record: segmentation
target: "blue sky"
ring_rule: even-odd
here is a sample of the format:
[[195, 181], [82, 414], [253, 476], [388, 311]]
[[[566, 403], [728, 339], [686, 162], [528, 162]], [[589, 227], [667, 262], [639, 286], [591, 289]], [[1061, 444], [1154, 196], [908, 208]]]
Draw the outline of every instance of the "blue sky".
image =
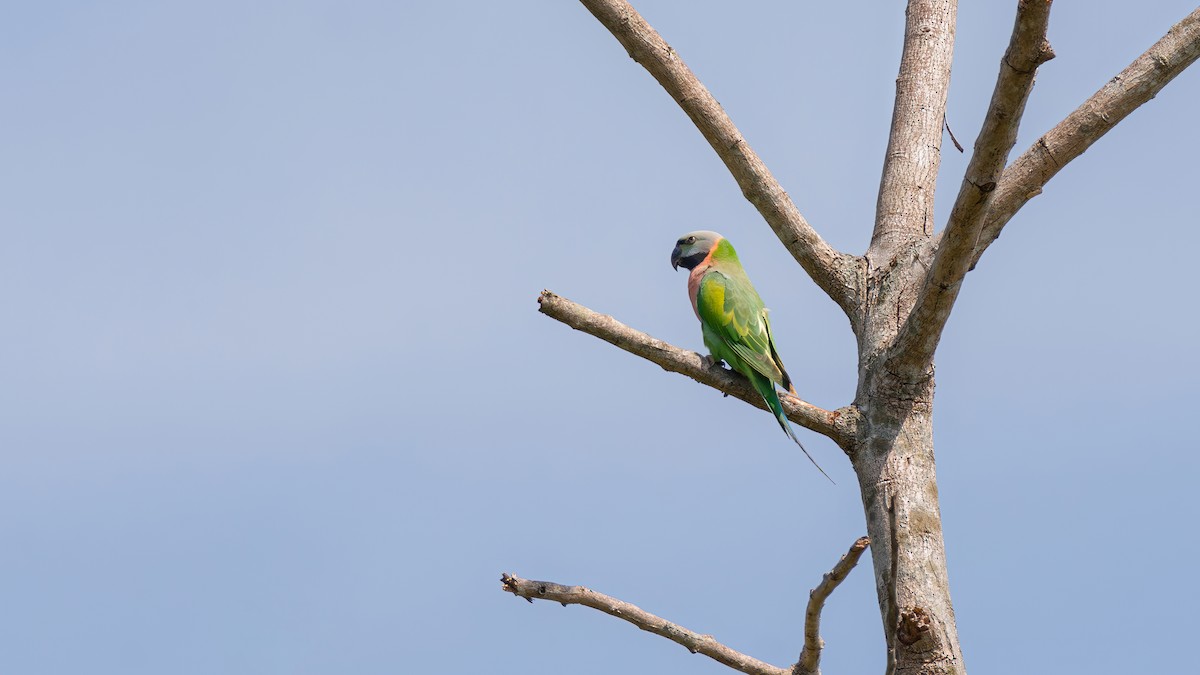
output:
[[[676, 236], [691, 229], [719, 229], [733, 241], [770, 308], [783, 355], [803, 397], [830, 408], [854, 395], [855, 356], [847, 322], [796, 266], [677, 107], [579, 3], [44, 2], [8, 6], [0, 23], [0, 85], [7, 94], [0, 134], [0, 608], [0, 671], [8, 673], [495, 673], [726, 672], [723, 667], [591, 610], [521, 602], [499, 591], [499, 573], [589, 585], [781, 666], [798, 656], [806, 593], [866, 527], [848, 463], [830, 442], [804, 431], [801, 438], [839, 484], [830, 487], [764, 414], [538, 315], [534, 298], [546, 287], [682, 347], [703, 348], [680, 275], [666, 261]], [[1070, 166], [1018, 215], [968, 279], [937, 356], [936, 445], [952, 590], [969, 670], [1007, 673], [1016, 659], [1043, 672], [1176, 671], [1193, 661], [1195, 526], [1197, 327], [1194, 273], [1200, 71], [1190, 70]], [[817, 229], [837, 248], [860, 254], [868, 243], [900, 47], [903, 5], [643, 1], [636, 4], [709, 86]], [[1021, 151], [1191, 11], [1189, 3], [1058, 2], [1049, 29], [1058, 58], [1042, 68], [1017, 146]], [[962, 3], [948, 118], [959, 140], [971, 147], [1008, 37], [1014, 3]], [[825, 612], [826, 673], [882, 671], [884, 643], [868, 564], [834, 594]], [[967, 160], [945, 142], [938, 222], [943, 222]]]

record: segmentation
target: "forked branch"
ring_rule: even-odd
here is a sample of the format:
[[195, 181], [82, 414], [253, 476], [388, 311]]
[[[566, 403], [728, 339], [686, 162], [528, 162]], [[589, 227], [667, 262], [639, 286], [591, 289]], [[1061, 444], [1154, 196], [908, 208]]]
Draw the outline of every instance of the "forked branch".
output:
[[527, 580], [504, 572], [501, 578], [503, 590], [528, 600], [540, 599], [558, 602], [564, 606], [571, 604], [584, 605], [629, 622], [641, 629], [667, 638], [687, 648], [690, 652], [703, 654], [729, 667], [750, 675], [791, 675], [787, 669], [777, 667], [736, 651], [718, 642], [710, 635], [701, 635], [643, 610], [637, 606], [580, 586], [566, 586], [551, 582]]
[[[600, 314], [549, 291], [543, 291], [538, 299], [539, 311], [573, 328], [591, 334], [633, 354], [643, 357], [669, 371], [679, 373], [767, 411], [765, 402], [744, 377], [717, 365], [709, 363], [697, 353], [679, 348], [629, 327], [609, 316]], [[788, 418], [797, 424], [828, 437], [845, 450], [853, 440], [858, 417], [857, 409], [849, 407], [828, 411], [789, 395], [781, 395], [781, 400]]]
[[939, 239], [933, 263], [925, 276], [921, 291], [895, 344], [890, 370], [908, 381], [916, 381], [928, 367], [967, 271], [983, 223], [987, 208], [1017, 135], [1021, 118], [1039, 66], [1055, 56], [1046, 38], [1051, 0], [1020, 0], [1009, 46], [1002, 59], [991, 101], [947, 225]]
[[819, 616], [824, 603], [832, 591], [847, 577], [870, 542], [867, 537], [861, 537], [853, 544], [848, 552], [811, 592], [805, 619], [805, 644], [798, 662], [790, 669], [780, 668], [737, 651], [719, 642], [712, 635], [702, 635], [650, 613], [634, 605], [580, 586], [567, 586], [553, 582], [529, 580], [507, 573], [501, 574], [502, 590], [532, 602], [536, 599], [558, 602], [564, 606], [577, 604], [593, 608], [631, 623], [641, 629], [669, 639], [687, 648], [690, 652], [703, 654], [729, 667], [750, 675], [811, 675], [819, 672], [821, 641], [819, 635]]
[[745, 196], [758, 210], [788, 250], [814, 281], [853, 319], [858, 316], [859, 261], [854, 257], [838, 252], [822, 239], [800, 213], [791, 199], [758, 156], [750, 147], [722, 107], [663, 37], [625, 0], [581, 0], [582, 4], [607, 28], [626, 49], [631, 57], [648, 71], [681, 107], [728, 168]]
[[1200, 57], [1200, 7], [1170, 29], [1164, 36], [1021, 155], [1004, 171], [989, 204], [980, 236], [972, 254], [971, 267], [975, 264], [986, 249], [999, 235], [1002, 229], [1022, 206], [1041, 192], [1046, 183], [1071, 161], [1080, 155], [1134, 110], [1151, 99], [1173, 79]]
[[805, 636], [804, 645], [798, 661], [792, 669], [792, 675], [815, 675], [820, 672], [819, 665], [823, 642], [820, 637], [820, 615], [826, 600], [836, 587], [846, 578], [870, 543], [869, 537], [863, 536], [856, 541], [834, 567], [811, 592], [805, 616]]

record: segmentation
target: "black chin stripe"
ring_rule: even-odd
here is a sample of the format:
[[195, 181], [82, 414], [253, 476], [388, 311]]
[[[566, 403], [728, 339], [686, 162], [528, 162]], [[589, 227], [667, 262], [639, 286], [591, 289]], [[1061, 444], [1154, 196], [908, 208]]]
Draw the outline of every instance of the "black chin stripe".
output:
[[680, 266], [690, 270], [695, 268], [698, 265], [707, 257], [708, 252], [700, 252], [681, 258], [679, 262]]

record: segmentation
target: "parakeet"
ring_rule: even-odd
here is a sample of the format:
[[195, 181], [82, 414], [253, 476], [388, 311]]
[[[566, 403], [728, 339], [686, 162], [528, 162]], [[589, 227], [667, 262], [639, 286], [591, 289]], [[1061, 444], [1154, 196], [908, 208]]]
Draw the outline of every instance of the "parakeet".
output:
[[703, 340], [715, 361], [723, 361], [748, 379], [754, 388], [762, 397], [782, 428], [821, 472], [829, 478], [796, 437], [785, 415], [776, 388], [778, 384], [795, 395], [795, 390], [778, 354], [764, 304], [745, 272], [731, 243], [717, 232], [696, 230], [679, 238], [671, 254], [671, 266], [676, 269], [681, 266], [689, 270], [688, 291], [692, 306], [702, 326]]

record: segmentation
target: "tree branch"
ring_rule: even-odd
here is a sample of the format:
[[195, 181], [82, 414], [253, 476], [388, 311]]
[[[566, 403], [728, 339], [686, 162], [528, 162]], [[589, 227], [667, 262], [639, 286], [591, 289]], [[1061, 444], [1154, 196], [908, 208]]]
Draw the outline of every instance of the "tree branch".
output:
[[805, 617], [805, 642], [798, 661], [792, 669], [792, 675], [816, 675], [820, 672], [819, 665], [823, 642], [820, 637], [820, 614], [826, 600], [836, 587], [846, 578], [870, 543], [868, 536], [863, 536], [856, 540], [830, 572], [826, 574], [816, 588], [811, 591]]
[[578, 604], [593, 608], [631, 623], [641, 629], [669, 639], [687, 648], [690, 652], [703, 654], [729, 667], [750, 675], [789, 675], [789, 671], [772, 665], [736, 651], [718, 642], [710, 635], [701, 635], [645, 611], [634, 605], [580, 586], [566, 586], [551, 582], [526, 580], [504, 572], [501, 579], [503, 589], [532, 603], [535, 598], [558, 602], [563, 605]]
[[881, 258], [915, 236], [932, 234], [933, 201], [940, 160], [940, 152], [955, 33], [956, 0], [909, 0], [906, 13], [905, 36], [896, 88], [894, 109], [877, 204], [876, 221], [868, 254], [869, 259]]
[[1004, 172], [990, 201], [985, 220], [971, 263], [972, 268], [986, 249], [1000, 234], [1001, 230], [1024, 204], [1041, 193], [1044, 185], [1067, 164], [1080, 155], [1134, 110], [1151, 99], [1173, 79], [1200, 57], [1200, 7], [1174, 26], [1158, 41], [1016, 159]]
[[750, 147], [721, 106], [674, 50], [629, 3], [622, 0], [581, 0], [583, 5], [607, 28], [626, 49], [631, 57], [648, 71], [682, 108], [728, 168], [745, 196], [758, 210], [784, 245], [809, 275], [853, 320], [859, 315], [860, 260], [839, 252], [825, 242], [809, 224], [763, 162]]
[[1020, 0], [1009, 45], [1003, 57], [990, 104], [946, 228], [940, 237], [935, 256], [916, 301], [894, 345], [889, 369], [907, 381], [914, 381], [928, 369], [966, 273], [983, 225], [987, 208], [1017, 135], [1021, 118], [1039, 66], [1055, 56], [1046, 38], [1051, 0]]
[[[538, 299], [540, 312], [569, 326], [597, 337], [633, 354], [640, 356], [671, 372], [679, 373], [764, 410], [769, 410], [762, 398], [741, 375], [718, 365], [710, 364], [697, 353], [679, 348], [624, 325], [610, 316], [600, 314], [544, 289]], [[844, 449], [852, 448], [858, 417], [857, 409], [847, 406], [831, 412], [784, 393], [780, 398], [788, 418], [797, 424], [828, 437]]]

